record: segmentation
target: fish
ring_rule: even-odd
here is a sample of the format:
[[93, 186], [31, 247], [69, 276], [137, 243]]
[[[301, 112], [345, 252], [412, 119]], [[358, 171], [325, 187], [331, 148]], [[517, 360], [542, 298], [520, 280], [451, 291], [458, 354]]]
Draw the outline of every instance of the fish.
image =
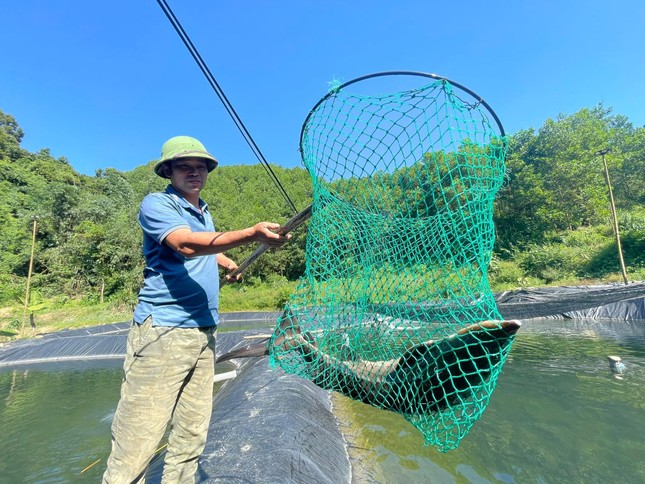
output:
[[488, 382], [494, 370], [501, 365], [515, 335], [522, 325], [519, 320], [488, 320], [466, 326], [450, 336], [437, 340], [430, 340], [410, 346], [397, 358], [375, 361], [362, 359], [351, 352], [341, 349], [340, 356], [329, 354], [319, 349], [311, 332], [301, 332], [296, 318], [290, 313], [281, 319], [281, 323], [272, 336], [261, 342], [245, 346], [218, 357], [217, 362], [235, 358], [273, 354], [277, 361], [288, 359], [288, 366], [297, 368], [299, 373], [305, 375], [317, 385], [323, 388], [336, 391], [355, 400], [383, 409], [410, 415], [415, 415], [441, 411], [469, 400]]

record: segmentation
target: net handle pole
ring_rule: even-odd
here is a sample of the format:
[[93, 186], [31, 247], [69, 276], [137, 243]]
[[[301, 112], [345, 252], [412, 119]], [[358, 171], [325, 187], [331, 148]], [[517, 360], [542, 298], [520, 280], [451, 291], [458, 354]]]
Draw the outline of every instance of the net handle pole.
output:
[[[312, 211], [312, 207], [311, 205], [295, 215], [276, 231], [281, 235], [285, 235], [294, 230], [300, 226], [311, 217]], [[263, 254], [271, 247], [265, 244], [261, 244], [248, 258], [233, 271], [226, 276], [231, 277], [235, 277], [241, 274]], [[220, 287], [228, 283], [226, 277], [220, 278]]]
[[480, 96], [473, 91], [466, 87], [445, 77], [436, 74], [416, 71], [386, 71], [366, 75], [350, 80], [331, 90], [322, 98], [315, 105], [308, 114], [302, 126], [300, 136], [301, 156], [305, 156], [302, 152], [302, 144], [305, 133], [305, 128], [310, 118], [319, 106], [326, 100], [340, 90], [346, 87], [363, 80], [379, 77], [397, 75], [410, 75], [430, 78], [435, 80], [444, 81], [462, 90], [472, 96], [479, 103], [485, 107], [494, 119], [499, 129], [501, 136], [505, 136], [505, 131], [501, 122], [497, 115], [488, 103]]

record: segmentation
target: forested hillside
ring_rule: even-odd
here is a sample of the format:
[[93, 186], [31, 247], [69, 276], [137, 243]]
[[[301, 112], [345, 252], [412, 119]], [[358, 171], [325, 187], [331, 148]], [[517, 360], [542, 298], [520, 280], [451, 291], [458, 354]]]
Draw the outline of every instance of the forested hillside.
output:
[[[24, 296], [30, 258], [33, 223], [36, 222], [35, 254], [31, 284], [33, 298], [45, 297], [98, 299], [102, 293], [107, 300], [134, 301], [142, 280], [141, 231], [136, 221], [140, 201], [148, 193], [163, 189], [168, 182], [153, 174], [154, 159], [126, 173], [111, 169], [99, 170], [93, 177], [77, 174], [65, 158], [54, 159], [46, 149], [33, 154], [19, 147], [24, 134], [13, 116], [0, 112], [0, 217], [3, 229], [0, 233], [0, 304], [19, 304]], [[293, 213], [260, 165], [250, 166], [223, 166], [212, 172], [202, 196], [209, 204], [218, 230], [243, 228], [264, 220], [285, 222]], [[248, 275], [263, 278], [274, 272], [295, 280], [304, 269], [304, 233], [300, 232], [287, 248], [262, 258], [249, 270]], [[292, 201], [300, 210], [311, 202], [311, 181], [304, 168], [284, 169], [278, 166], [271, 167], [286, 188]], [[253, 246], [231, 251], [232, 256], [240, 262], [253, 251]]]
[[[497, 240], [492, 275], [507, 284], [546, 283], [565, 278], [606, 278], [619, 272], [602, 160], [595, 152], [610, 147], [607, 160], [618, 211], [624, 252], [629, 271], [643, 277], [645, 265], [645, 127], [634, 128], [627, 119], [600, 105], [569, 115], [547, 120], [540, 129], [522, 131], [510, 136], [507, 179], [495, 205]], [[0, 304], [18, 304], [24, 295], [32, 247], [32, 230], [36, 224], [32, 285], [34, 297], [67, 299], [134, 301], [142, 277], [141, 233], [136, 220], [139, 202], [148, 192], [163, 189], [167, 182], [152, 174], [153, 160], [141, 160], [141, 166], [127, 173], [107, 168], [92, 176], [78, 175], [65, 158], [55, 158], [45, 149], [33, 154], [20, 147], [24, 133], [13, 116], [0, 112], [0, 249]], [[212, 172], [202, 197], [208, 202], [219, 230], [243, 228], [263, 220], [285, 222], [293, 213], [260, 165], [248, 166], [223, 166]], [[261, 258], [248, 274], [257, 281], [276, 273], [294, 281], [304, 270], [304, 229], [287, 248]], [[311, 180], [303, 168], [272, 167], [299, 210], [311, 202]], [[253, 249], [249, 247], [230, 253], [240, 263]]]

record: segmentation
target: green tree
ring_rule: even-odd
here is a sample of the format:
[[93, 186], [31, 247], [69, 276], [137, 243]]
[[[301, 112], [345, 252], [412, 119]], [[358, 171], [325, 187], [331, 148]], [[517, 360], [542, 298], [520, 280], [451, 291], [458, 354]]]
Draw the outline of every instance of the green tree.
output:
[[[531, 130], [520, 132], [511, 137], [511, 148], [508, 158], [508, 182], [496, 205], [500, 247], [521, 246], [530, 242], [538, 243], [544, 240], [549, 231], [572, 230], [582, 226], [603, 223], [608, 219], [609, 213], [606, 184], [601, 163], [595, 152], [608, 146], [614, 147], [618, 153], [607, 160], [611, 168], [623, 183], [639, 175], [625, 173], [621, 164], [627, 147], [633, 150], [634, 129], [623, 116], [613, 115], [611, 110], [600, 104], [592, 108], [585, 108], [570, 116], [560, 115], [556, 120], [548, 119], [536, 134]], [[630, 158], [629, 173], [639, 164], [636, 156]], [[623, 194], [617, 195], [621, 201], [627, 201]]]
[[24, 133], [13, 116], [7, 114], [0, 110], [0, 158], [5, 158], [13, 162], [23, 156], [23, 151], [20, 146]]
[[514, 247], [522, 247], [528, 243], [539, 241], [550, 228], [550, 220], [548, 210], [550, 195], [544, 186], [543, 179], [536, 172], [534, 165], [528, 163], [524, 160], [529, 158], [529, 154], [535, 142], [536, 135], [533, 130], [521, 131], [510, 137], [509, 144], [509, 153], [506, 160], [506, 181], [499, 193], [495, 205], [495, 213], [494, 217], [497, 234], [497, 249], [510, 249]]
[[615, 160], [618, 169], [611, 171], [610, 175], [616, 198], [620, 207], [631, 207], [635, 205], [645, 206], [645, 127], [641, 127], [633, 131], [632, 135], [621, 140], [613, 150], [607, 157], [609, 163]]

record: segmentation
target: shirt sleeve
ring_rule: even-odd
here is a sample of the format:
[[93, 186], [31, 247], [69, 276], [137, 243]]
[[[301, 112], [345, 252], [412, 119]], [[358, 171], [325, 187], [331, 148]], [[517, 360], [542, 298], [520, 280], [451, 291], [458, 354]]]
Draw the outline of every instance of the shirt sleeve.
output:
[[165, 238], [174, 231], [181, 228], [191, 228], [183, 216], [183, 208], [173, 200], [170, 196], [160, 193], [146, 195], [141, 204], [139, 214], [139, 221], [143, 231], [161, 245]]

